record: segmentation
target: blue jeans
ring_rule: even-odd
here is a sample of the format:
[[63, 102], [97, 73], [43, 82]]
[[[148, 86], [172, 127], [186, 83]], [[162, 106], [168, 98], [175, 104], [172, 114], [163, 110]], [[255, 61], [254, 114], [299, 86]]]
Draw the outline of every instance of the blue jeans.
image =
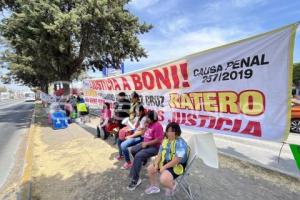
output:
[[147, 160], [153, 156], [157, 155], [159, 150], [158, 148], [154, 146], [151, 146], [144, 148], [143, 149], [141, 144], [138, 144], [131, 148], [131, 152], [134, 158], [133, 162], [133, 166], [130, 171], [129, 177], [132, 178], [133, 181], [138, 181], [140, 172], [142, 167], [143, 163], [147, 162]]
[[118, 140], [119, 154], [120, 156], [124, 155], [125, 159], [126, 162], [130, 162], [130, 157], [128, 149], [128, 147], [130, 147], [142, 142], [143, 140], [143, 138], [141, 137], [134, 137], [136, 138], [131, 138], [121, 141], [123, 140]]

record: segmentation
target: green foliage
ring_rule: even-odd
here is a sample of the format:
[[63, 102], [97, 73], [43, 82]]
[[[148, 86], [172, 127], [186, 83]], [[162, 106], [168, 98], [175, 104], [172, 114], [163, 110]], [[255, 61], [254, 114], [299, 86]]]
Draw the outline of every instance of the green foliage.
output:
[[1, 0], [0, 3], [0, 11], [4, 10], [5, 9], [10, 9], [8, 8], [13, 9], [17, 9], [15, 8], [19, 7], [19, 0]]
[[300, 63], [294, 63], [293, 68], [293, 83], [298, 84], [298, 83], [300, 80]]
[[12, 77], [8, 75], [1, 75], [0, 77], [0, 81], [5, 84], [10, 84], [12, 81]]
[[9, 68], [14, 75], [19, 79], [23, 80], [26, 84], [39, 85], [41, 81], [49, 82], [59, 80], [70, 80], [77, 77], [84, 70], [88, 68], [96, 68], [101, 70], [103, 66], [112, 66], [117, 68], [125, 59], [129, 59], [138, 61], [141, 57], [146, 57], [146, 52], [140, 45], [138, 35], [146, 33], [151, 29], [151, 25], [139, 22], [139, 19], [128, 11], [125, 7], [129, 0], [49, 0], [37, 1], [17, 0], [14, 5], [6, 3], [0, 7], [10, 8], [12, 13], [9, 17], [3, 20], [0, 29], [1, 33], [10, 44], [12, 51], [8, 52], [5, 57], [7, 62], [10, 62]]

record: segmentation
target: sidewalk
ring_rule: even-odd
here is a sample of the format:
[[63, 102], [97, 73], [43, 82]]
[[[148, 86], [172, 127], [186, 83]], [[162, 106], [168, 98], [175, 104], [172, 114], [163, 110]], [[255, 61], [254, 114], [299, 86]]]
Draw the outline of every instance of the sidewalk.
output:
[[[300, 178], [300, 172], [296, 165], [293, 155], [288, 144], [284, 145], [281, 152], [280, 159], [279, 158], [279, 153], [283, 143], [272, 142], [268, 141], [263, 141], [252, 139], [215, 134], [215, 142], [219, 152], [248, 161], [267, 168], [274, 170], [296, 177]], [[287, 143], [300, 144], [300, 134], [295, 134], [291, 133], [288, 138]]]
[[[163, 191], [162, 193], [150, 196], [146, 195], [144, 191], [148, 185], [145, 169], [142, 172], [142, 183], [133, 193], [125, 189], [129, 182], [128, 177], [128, 171], [120, 169], [122, 163], [115, 160], [114, 158], [117, 154], [117, 150], [116, 146], [112, 145], [114, 139], [109, 139], [105, 141], [98, 139], [94, 139], [95, 129], [98, 120], [96, 117], [92, 118], [92, 122], [85, 125], [72, 124], [67, 129], [59, 130], [54, 130], [47, 125], [47, 117], [44, 110], [38, 104], [36, 112], [36, 122], [38, 129], [35, 133], [34, 137], [33, 158], [33, 170], [32, 199], [36, 199], [44, 200], [49, 199], [72, 200], [77, 199], [92, 200], [97, 199], [101, 200], [112, 199], [138, 199], [155, 200], [164, 199]], [[189, 178], [192, 184], [192, 188], [197, 194], [196, 199], [213, 199], [217, 200], [222, 199], [229, 200], [237, 199], [250, 200], [254, 199], [259, 200], [272, 200], [276, 199], [281, 200], [289, 200], [300, 199], [300, 183], [299, 179], [289, 177], [224, 156], [220, 156], [220, 169], [214, 169], [204, 166], [199, 159], [192, 167], [193, 174]], [[178, 189], [175, 199], [182, 200], [187, 199], [183, 192]]]

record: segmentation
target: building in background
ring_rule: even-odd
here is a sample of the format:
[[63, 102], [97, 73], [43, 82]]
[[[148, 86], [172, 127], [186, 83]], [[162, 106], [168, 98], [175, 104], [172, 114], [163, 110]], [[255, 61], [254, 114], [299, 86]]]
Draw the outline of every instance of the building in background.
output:
[[111, 68], [113, 67], [103, 67], [102, 72], [103, 76], [105, 77], [109, 77], [116, 76], [122, 74], [124, 74], [124, 63], [121, 64], [119, 69]]

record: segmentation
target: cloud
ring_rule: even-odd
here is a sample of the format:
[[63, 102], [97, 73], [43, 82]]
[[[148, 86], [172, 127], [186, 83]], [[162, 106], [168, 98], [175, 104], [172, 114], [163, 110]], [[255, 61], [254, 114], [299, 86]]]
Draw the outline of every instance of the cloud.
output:
[[231, 0], [231, 4], [232, 2], [233, 6], [238, 7], [247, 7], [253, 5], [263, 5], [267, 3], [267, 0]]
[[163, 20], [160, 21], [159, 26], [159, 30], [162, 34], [166, 35], [173, 34], [171, 33], [176, 34], [179, 32], [187, 30], [187, 29], [190, 25], [191, 22], [190, 19], [184, 16], [178, 16], [176, 17], [172, 17], [172, 19], [167, 18]]
[[[158, 54], [155, 53], [158, 51], [153, 51], [153, 54], [158, 56], [164, 54], [168, 56], [166, 57], [173, 58], [183, 56], [188, 54], [207, 49], [224, 44], [230, 41], [234, 38], [240, 37], [247, 34], [243, 32], [237, 28], [231, 28], [209, 27], [206, 28], [200, 29], [195, 31], [187, 32], [172, 38], [168, 41], [164, 42], [165, 48], [167, 47], [168, 50], [165, 50], [165, 53], [162, 52]], [[159, 47], [159, 49], [163, 50]]]
[[132, 0], [128, 5], [134, 9], [138, 10], [142, 10], [144, 9], [152, 6], [159, 2], [159, 0]]
[[141, 42], [143, 47], [148, 50], [148, 58], [143, 58], [139, 63], [125, 62], [126, 71], [130, 71], [138, 67], [142, 68], [160, 64], [167, 61], [174, 60], [192, 53], [198, 52], [218, 46], [228, 43], [234, 40], [238, 40], [250, 35], [250, 33], [243, 31], [239, 28], [235, 27], [228, 28], [214, 27], [210, 27], [188, 32], [172, 37], [156, 39], [152, 38], [142, 39]]
[[[188, 0], [183, 2], [178, 0], [167, 0], [156, 2], [147, 6], [142, 12], [142, 16], [152, 20], [151, 21], [155, 28], [148, 33], [140, 37], [141, 44], [148, 51], [148, 58], [141, 59], [139, 63], [135, 62], [125, 62], [126, 71], [152, 66], [185, 56], [190, 54], [208, 49], [264, 32], [277, 28], [280, 24], [277, 23], [277, 18], [267, 16], [283, 15], [287, 17], [286, 11], [293, 7], [297, 7], [296, 3], [282, 4], [274, 6], [266, 10], [264, 8], [267, 4], [271, 4], [270, 0], [244, 0], [214, 1], [200, 2], [196, 0]], [[262, 14], [256, 14], [259, 9], [264, 9]], [[272, 20], [276, 21], [274, 26], [269, 26]], [[299, 28], [296, 36], [299, 37]]]

